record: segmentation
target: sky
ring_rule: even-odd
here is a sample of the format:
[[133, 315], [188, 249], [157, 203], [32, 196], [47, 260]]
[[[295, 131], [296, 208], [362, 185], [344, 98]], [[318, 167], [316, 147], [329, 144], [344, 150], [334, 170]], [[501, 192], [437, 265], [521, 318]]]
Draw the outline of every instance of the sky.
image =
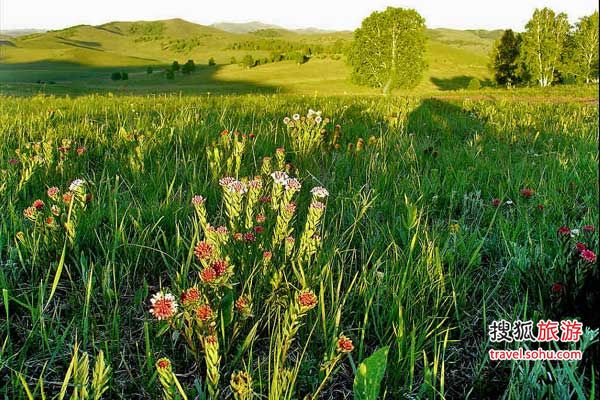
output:
[[97, 25], [112, 21], [154, 20], [172, 18], [181, 18], [195, 23], [206, 24], [225, 21], [230, 22], [247, 22], [256, 20], [289, 28], [313, 27], [337, 30], [352, 30], [359, 26], [362, 19], [375, 10], [383, 10], [388, 6], [414, 8], [426, 19], [427, 26], [433, 28], [441, 27], [461, 29], [499, 29], [510, 28], [521, 31], [536, 7], [549, 7], [557, 11], [566, 12], [572, 22], [585, 15], [589, 15], [598, 8], [597, 0], [395, 0], [294, 0], [219, 0], [213, 1], [199, 0], [0, 0], [0, 30], [25, 28], [48, 29], [58, 29], [79, 24]]

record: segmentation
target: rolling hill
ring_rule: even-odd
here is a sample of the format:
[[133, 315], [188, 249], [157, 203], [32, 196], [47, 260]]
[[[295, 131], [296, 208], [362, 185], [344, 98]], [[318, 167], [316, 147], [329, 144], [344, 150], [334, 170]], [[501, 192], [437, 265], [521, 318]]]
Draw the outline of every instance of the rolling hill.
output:
[[[68, 91], [70, 86], [85, 91], [118, 91], [149, 92], [172, 91], [251, 92], [257, 90], [300, 93], [377, 93], [377, 90], [357, 87], [348, 82], [349, 70], [343, 60], [342, 50], [352, 39], [352, 32], [328, 32], [306, 29], [296, 31], [257, 22], [243, 24], [223, 23], [206, 26], [179, 19], [157, 21], [112, 22], [97, 26], [79, 25], [60, 30], [35, 33], [17, 37], [0, 37], [0, 89], [6, 90], [20, 86], [35, 91], [37, 85], [50, 82]], [[427, 57], [429, 68], [417, 91], [428, 91], [455, 89], [465, 87], [471, 78], [488, 79], [487, 56], [494, 41], [502, 31], [431, 29], [428, 33]], [[256, 59], [263, 59], [269, 56], [273, 49], [281, 47], [293, 49], [313, 48], [313, 56], [309, 62], [300, 66], [292, 61], [270, 63], [248, 69], [231, 62], [250, 54]], [[201, 68], [194, 74], [167, 81], [161, 71], [175, 59], [182, 63], [192, 58]], [[130, 79], [125, 82], [110, 82], [110, 73], [115, 70], [129, 71]], [[218, 66], [210, 68], [206, 66], [208, 58], [214, 58]], [[156, 72], [152, 74], [145, 73], [147, 67], [152, 67]]]

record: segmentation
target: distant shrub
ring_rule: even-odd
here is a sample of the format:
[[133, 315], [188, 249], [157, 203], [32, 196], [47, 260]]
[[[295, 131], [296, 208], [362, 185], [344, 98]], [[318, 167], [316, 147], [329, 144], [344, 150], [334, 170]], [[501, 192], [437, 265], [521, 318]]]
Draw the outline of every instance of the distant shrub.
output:
[[167, 69], [165, 75], [166, 78], [170, 80], [174, 79], [175, 75], [173, 70], [171, 69]]
[[180, 63], [179, 65], [178, 61], [173, 61], [171, 68], [172, 71], [175, 72], [180, 70]]
[[111, 75], [111, 80], [116, 81], [120, 80], [122, 79], [122, 75], [121, 72], [113, 72]]
[[230, 64], [237, 64], [237, 60], [236, 57], [232, 56], [230, 60]]
[[152, 74], [153, 72], [153, 68], [149, 66], [148, 68], [147, 66], [147, 71], [146, 69], [147, 74]]
[[467, 89], [468, 88], [470, 90], [478, 90], [481, 88], [481, 84], [480, 80], [476, 78], [473, 78], [469, 81]]
[[124, 80], [128, 80], [128, 73], [126, 72], [121, 72], [121, 79]]
[[210, 66], [215, 66], [216, 64], [216, 62], [214, 58], [212, 56], [210, 59], [209, 57], [208, 64]]
[[244, 56], [241, 61], [241, 65], [247, 67], [245, 68], [250, 68], [254, 66], [255, 64], [254, 58], [249, 54], [248, 54]]
[[305, 54], [299, 53], [294, 53], [293, 57], [292, 59], [298, 64], [303, 64], [309, 61], [309, 56]]
[[196, 67], [194, 61], [190, 59], [181, 67], [181, 72], [185, 74], [189, 74], [195, 71], [196, 69]]

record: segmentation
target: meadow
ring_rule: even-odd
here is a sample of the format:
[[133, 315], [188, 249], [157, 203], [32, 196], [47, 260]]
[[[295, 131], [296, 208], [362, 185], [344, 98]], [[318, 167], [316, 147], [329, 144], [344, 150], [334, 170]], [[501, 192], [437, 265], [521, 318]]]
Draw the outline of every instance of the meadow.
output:
[[[303, 96], [268, 94], [246, 96], [102, 95], [3, 97], [0, 112], [0, 312], [0, 395], [7, 400], [59, 396], [70, 398], [99, 398], [105, 385], [104, 398], [145, 399], [150, 398], [321, 399], [428, 398], [595, 398], [600, 356], [597, 337], [600, 278], [595, 257], [598, 250], [598, 86], [468, 93], [450, 91], [447, 96]], [[488, 349], [516, 348], [519, 343], [491, 343], [488, 336], [491, 320], [563, 319], [577, 317], [586, 327], [582, 341], [572, 345], [585, 351], [582, 362], [497, 362], [489, 360]]]

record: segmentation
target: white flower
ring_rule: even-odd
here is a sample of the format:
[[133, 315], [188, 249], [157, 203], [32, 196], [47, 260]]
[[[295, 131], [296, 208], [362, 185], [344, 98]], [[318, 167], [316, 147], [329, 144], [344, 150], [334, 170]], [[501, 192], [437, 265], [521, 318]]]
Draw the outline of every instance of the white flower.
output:
[[578, 229], [572, 229], [570, 233], [571, 238], [572, 237], [579, 236], [580, 232], [580, 230]]
[[300, 119], [300, 115], [298, 114], [294, 114], [292, 118], [295, 120], [299, 120]]
[[514, 204], [512, 200], [508, 200], [504, 203], [507, 205], [512, 205]]
[[233, 180], [235, 181], [230, 182], [227, 186], [228, 191], [234, 193], [243, 194], [247, 192], [247, 188], [245, 184], [244, 183], [237, 180]]
[[286, 190], [289, 190], [298, 191], [301, 189], [301, 185], [299, 181], [298, 180], [294, 178], [291, 178], [286, 180], [285, 185]]
[[271, 174], [271, 176], [276, 184], [285, 185], [289, 177], [286, 172], [280, 171], [276, 171]]
[[284, 124], [287, 124], [285, 125], [289, 124], [290, 120], [290, 119], [289, 117], [285, 117], [283, 120]]
[[317, 123], [320, 123], [322, 120], [323, 119], [319, 116], [318, 115], [315, 119], [316, 124]]
[[227, 186], [231, 183], [235, 181], [235, 178], [231, 177], [228, 176], [228, 177], [221, 178], [219, 181], [219, 184], [222, 186]]
[[312, 194], [316, 197], [320, 198], [324, 198], [329, 196], [329, 193], [327, 189], [323, 187], [319, 186], [318, 187], [314, 187], [311, 191]]
[[74, 192], [75, 191], [76, 191], [84, 185], [85, 185], [86, 182], [82, 179], [74, 179], [76, 180], [72, 181], [69, 187], [69, 190]]

